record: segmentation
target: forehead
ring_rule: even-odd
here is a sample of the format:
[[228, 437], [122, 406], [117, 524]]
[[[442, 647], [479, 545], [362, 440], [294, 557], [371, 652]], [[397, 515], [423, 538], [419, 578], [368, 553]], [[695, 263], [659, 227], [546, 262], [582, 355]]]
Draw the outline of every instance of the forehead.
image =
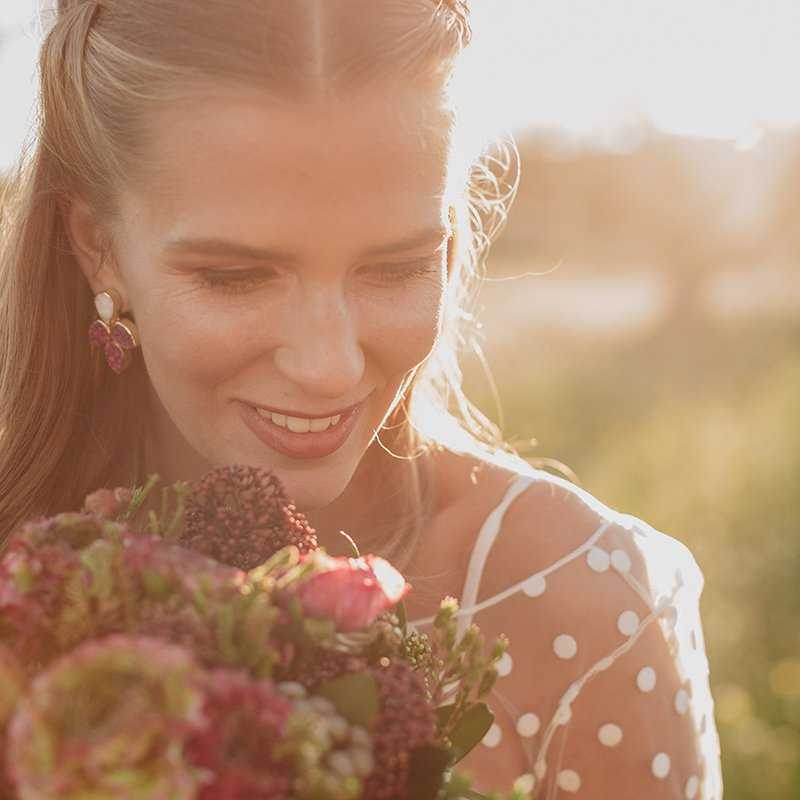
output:
[[252, 244], [279, 243], [313, 255], [313, 247], [376, 245], [446, 218], [447, 156], [446, 119], [439, 109], [437, 96], [431, 92], [386, 90], [291, 105], [280, 104], [257, 90], [224, 90], [205, 93], [156, 112], [151, 130], [150, 155], [155, 165], [137, 209], [155, 231], [166, 237], [204, 233], [233, 236]]

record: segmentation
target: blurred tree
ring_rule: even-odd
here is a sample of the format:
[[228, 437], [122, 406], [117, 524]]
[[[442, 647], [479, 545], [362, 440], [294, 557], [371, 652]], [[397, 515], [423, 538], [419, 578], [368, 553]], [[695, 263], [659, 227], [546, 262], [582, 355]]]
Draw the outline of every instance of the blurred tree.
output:
[[739, 150], [732, 142], [674, 137], [643, 124], [631, 149], [620, 151], [573, 143], [549, 130], [525, 137], [519, 143], [523, 175], [506, 231], [497, 244], [499, 259], [527, 260], [546, 269], [557, 263], [572, 276], [600, 270], [613, 272], [652, 269], [668, 275], [672, 290], [671, 310], [664, 324], [701, 318], [703, 306], [703, 291], [710, 274], [717, 270], [753, 267], [763, 257], [774, 179], [763, 163], [769, 158], [763, 149]]

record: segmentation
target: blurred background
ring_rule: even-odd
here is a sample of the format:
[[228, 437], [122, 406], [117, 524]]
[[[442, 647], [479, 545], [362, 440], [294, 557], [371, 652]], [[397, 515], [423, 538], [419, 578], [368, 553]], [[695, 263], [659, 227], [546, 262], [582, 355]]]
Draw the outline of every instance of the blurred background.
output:
[[[528, 458], [566, 465], [575, 480], [613, 508], [634, 514], [690, 546], [706, 577], [701, 603], [722, 752], [726, 800], [784, 800], [800, 797], [800, 312], [800, 90], [800, 4], [795, 0], [627, 0], [487, 0], [473, 3], [474, 39], [464, 66], [462, 90], [479, 103], [475, 123], [517, 143], [522, 171], [505, 228], [491, 252], [479, 306], [487, 373], [477, 355], [465, 355], [466, 391]], [[40, 36], [33, 0], [3, 0], [0, 10], [0, 175], [13, 162], [33, 116], [35, 56]], [[514, 182], [516, 166], [512, 162], [504, 179]]]

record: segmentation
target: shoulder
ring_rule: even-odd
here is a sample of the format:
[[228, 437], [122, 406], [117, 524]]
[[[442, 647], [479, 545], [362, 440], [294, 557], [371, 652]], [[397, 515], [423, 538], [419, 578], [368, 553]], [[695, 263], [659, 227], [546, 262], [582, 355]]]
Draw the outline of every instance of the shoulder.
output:
[[658, 602], [680, 583], [699, 597], [704, 583], [702, 572], [693, 554], [686, 545], [672, 536], [658, 530], [642, 519], [609, 506], [584, 489], [565, 479], [540, 470], [532, 470], [530, 475], [517, 474], [511, 478], [520, 480], [522, 490], [514, 493], [505, 509], [484, 568], [481, 595], [485, 596], [505, 589], [513, 582], [527, 580], [532, 572], [546, 571], [544, 576], [564, 587], [585, 590], [572, 596], [579, 603], [585, 602], [585, 591], [588, 587], [586, 567], [590, 576], [616, 576], [616, 580], [594, 581], [593, 599], [613, 601], [617, 595], [636, 587], [630, 577], [645, 590], [650, 600]]
[[580, 785], [582, 797], [696, 797], [717, 798], [718, 752], [698, 602], [703, 583], [702, 572], [688, 547], [636, 517], [617, 511], [565, 479], [534, 469], [529, 480], [519, 479], [523, 490], [508, 497], [484, 563], [473, 610], [462, 608], [489, 639], [504, 632], [512, 642], [494, 692], [496, 723], [487, 743], [494, 750], [488, 758], [476, 754], [471, 765], [479, 775], [483, 757], [486, 770], [503, 770], [507, 782], [525, 766], [532, 780], [568, 791]]

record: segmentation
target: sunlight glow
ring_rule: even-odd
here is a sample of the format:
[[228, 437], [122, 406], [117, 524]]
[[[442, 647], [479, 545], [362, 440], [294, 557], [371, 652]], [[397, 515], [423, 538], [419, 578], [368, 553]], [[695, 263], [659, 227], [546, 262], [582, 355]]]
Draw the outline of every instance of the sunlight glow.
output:
[[474, 4], [475, 48], [469, 59], [472, 86], [485, 96], [491, 110], [482, 116], [502, 121], [501, 127], [522, 128], [547, 124], [580, 134], [600, 136], [646, 119], [661, 129], [675, 134], [736, 140], [744, 147], [757, 143], [760, 129], [800, 124], [800, 100], [793, 84], [800, 67], [800, 4], [793, 0], [652, 0], [504, 0], [480, 0]]

